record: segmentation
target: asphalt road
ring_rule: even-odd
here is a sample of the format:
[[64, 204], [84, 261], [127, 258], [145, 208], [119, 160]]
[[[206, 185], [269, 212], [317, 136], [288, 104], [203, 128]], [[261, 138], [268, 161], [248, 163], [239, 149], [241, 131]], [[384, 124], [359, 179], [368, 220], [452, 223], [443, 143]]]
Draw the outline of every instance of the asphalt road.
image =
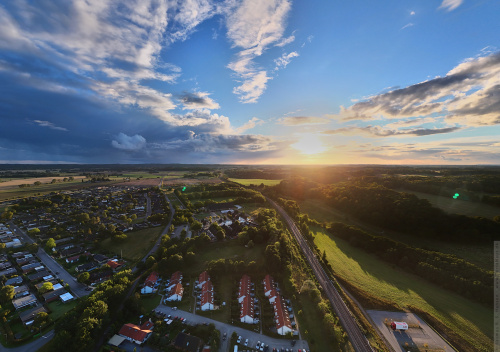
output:
[[173, 317], [186, 318], [188, 325], [193, 325], [207, 323], [213, 323], [220, 332], [221, 334], [221, 340], [225, 332], [227, 335], [226, 341], [222, 340], [220, 351], [227, 352], [229, 349], [229, 343], [232, 333], [235, 332], [240, 336], [242, 336], [242, 348], [244, 348], [243, 344], [247, 338], [248, 340], [248, 347], [256, 348], [255, 347], [258, 341], [263, 342], [269, 346], [269, 352], [275, 347], [279, 349], [284, 348], [292, 349], [292, 351], [298, 351], [298, 349], [310, 349], [306, 340], [298, 340], [292, 348], [292, 341], [287, 339], [277, 339], [262, 334], [224, 323], [202, 316], [180, 310], [175, 310], [171, 307], [161, 304], [154, 310], [164, 313]]
[[344, 329], [347, 333], [350, 341], [354, 348], [358, 352], [371, 352], [373, 351], [368, 341], [361, 331], [355, 319], [345, 304], [329, 277], [325, 272], [297, 227], [294, 222], [286, 212], [272, 200], [266, 197], [267, 199], [285, 220], [288, 227], [295, 237], [310, 265], [318, 281], [322, 287], [338, 317]]
[[54, 331], [52, 330], [47, 333], [36, 340], [27, 344], [21, 346], [10, 348], [5, 347], [1, 345], [0, 346], [0, 352], [31, 352], [36, 351], [46, 344], [48, 342], [54, 337]]
[[[37, 255], [42, 262], [53, 274], [53, 276], [62, 279], [64, 282], [69, 284], [72, 292], [76, 297], [82, 297], [87, 295], [91, 292], [84, 290], [88, 287], [76, 281], [76, 279], [65, 270], [60, 264], [47, 254], [41, 246], [40, 246], [38, 250]], [[10, 222], [10, 228], [15, 234], [23, 237], [24, 241], [30, 243], [36, 242], [28, 235], [12, 222]]]

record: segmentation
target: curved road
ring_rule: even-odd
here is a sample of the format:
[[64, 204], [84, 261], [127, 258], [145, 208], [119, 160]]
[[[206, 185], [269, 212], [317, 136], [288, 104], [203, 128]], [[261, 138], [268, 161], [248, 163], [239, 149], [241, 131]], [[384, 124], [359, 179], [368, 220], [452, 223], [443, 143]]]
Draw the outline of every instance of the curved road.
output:
[[291, 218], [284, 210], [273, 201], [266, 197], [270, 203], [286, 221], [288, 227], [295, 237], [310, 265], [317, 279], [332, 305], [343, 327], [347, 333], [348, 337], [356, 352], [373, 352], [373, 351], [368, 341], [361, 331], [356, 321], [342, 299], [332, 282], [319, 263], [319, 262], [300, 232], [300, 231]]

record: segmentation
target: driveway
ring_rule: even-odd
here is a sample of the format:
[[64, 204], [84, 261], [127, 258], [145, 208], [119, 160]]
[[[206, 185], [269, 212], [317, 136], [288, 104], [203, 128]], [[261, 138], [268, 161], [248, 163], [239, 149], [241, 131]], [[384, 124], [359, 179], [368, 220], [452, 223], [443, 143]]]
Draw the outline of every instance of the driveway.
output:
[[[37, 254], [39, 258], [48, 269], [52, 272], [53, 276], [62, 279], [64, 282], [69, 284], [72, 292], [76, 297], [80, 297], [88, 295], [91, 291], [86, 291], [86, 286], [76, 281], [76, 278], [69, 274], [64, 268], [45, 252], [40, 245]], [[10, 228], [16, 235], [21, 236], [25, 242], [30, 243], [36, 243], [33, 239], [12, 222], [9, 222]]]
[[233, 332], [235, 332], [240, 336], [242, 336], [242, 345], [248, 338], [248, 347], [256, 348], [255, 347], [258, 341], [263, 342], [269, 346], [269, 352], [276, 347], [277, 349], [286, 348], [296, 351], [299, 349], [310, 349], [306, 340], [298, 340], [292, 348], [292, 341], [287, 339], [277, 339], [262, 334], [224, 323], [202, 316], [180, 310], [174, 310], [170, 307], [160, 304], [155, 310], [169, 315], [181, 317], [187, 319], [187, 325], [193, 325], [207, 323], [213, 323], [220, 332], [222, 337], [225, 332], [227, 334], [227, 338], [225, 341], [221, 341], [221, 347], [220, 351], [227, 352], [229, 348], [229, 341]]

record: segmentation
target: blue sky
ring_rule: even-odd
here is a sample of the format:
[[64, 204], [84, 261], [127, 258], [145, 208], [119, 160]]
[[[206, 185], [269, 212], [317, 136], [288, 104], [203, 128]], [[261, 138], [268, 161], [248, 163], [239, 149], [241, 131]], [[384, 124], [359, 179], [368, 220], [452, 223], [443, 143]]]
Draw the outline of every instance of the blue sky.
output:
[[301, 164], [371, 163], [394, 164], [500, 164], [500, 128], [500, 3], [496, 1], [447, 0], [433, 1], [327, 1], [253, 0], [244, 1], [178, 0], [78, 0], [8, 0], [0, 4], [0, 163], [188, 163]]

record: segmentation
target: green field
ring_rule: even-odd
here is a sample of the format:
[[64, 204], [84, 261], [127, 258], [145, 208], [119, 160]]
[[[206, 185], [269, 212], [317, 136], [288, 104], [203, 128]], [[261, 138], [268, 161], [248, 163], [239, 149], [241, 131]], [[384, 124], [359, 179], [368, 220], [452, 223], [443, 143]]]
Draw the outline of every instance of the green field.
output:
[[123, 254], [123, 258], [134, 262], [142, 259], [152, 247], [164, 229], [163, 225], [158, 227], [125, 233], [128, 238], [122, 242], [118, 242], [114, 241], [110, 238], [103, 240], [99, 245], [101, 248], [106, 250], [119, 256]]
[[482, 267], [488, 270], [492, 270], [493, 266], [493, 251], [491, 246], [485, 245], [466, 245], [439, 241], [427, 238], [423, 238], [394, 231], [388, 231], [379, 227], [367, 224], [357, 220], [351, 216], [344, 214], [329, 206], [319, 200], [307, 200], [299, 202], [301, 212], [308, 214], [313, 219], [323, 222], [342, 222], [347, 224], [356, 226], [372, 234], [385, 236], [412, 246], [441, 252], [455, 255]]
[[51, 311], [50, 318], [54, 321], [61, 317], [67, 312], [74, 308], [78, 303], [78, 300], [74, 300], [66, 303], [62, 303], [62, 302], [58, 300], [48, 304], [48, 306]]
[[407, 273], [385, 263], [361, 250], [351, 246], [345, 241], [338, 239], [333, 239], [320, 229], [315, 227], [314, 231], [316, 235], [315, 242], [320, 249], [326, 251], [328, 261], [332, 266], [336, 274], [346, 280], [370, 294], [396, 303], [402, 310], [412, 305], [434, 316], [475, 346], [481, 346], [486, 350], [490, 350], [492, 345], [493, 329], [493, 311], [479, 304], [466, 299], [451, 292], [433, 285], [418, 277]]
[[434, 195], [420, 192], [405, 190], [401, 190], [401, 191], [413, 194], [422, 199], [426, 199], [434, 206], [443, 210], [448, 213], [452, 213], [470, 216], [474, 217], [479, 216], [492, 219], [496, 216], [500, 215], [500, 207], [497, 207], [490, 205], [472, 201], [467, 201], [439, 195]]
[[245, 186], [248, 186], [252, 184], [255, 185], [259, 185], [263, 184], [267, 186], [273, 186], [280, 183], [283, 180], [277, 180], [257, 179], [244, 179], [230, 178], [227, 180], [241, 184]]

